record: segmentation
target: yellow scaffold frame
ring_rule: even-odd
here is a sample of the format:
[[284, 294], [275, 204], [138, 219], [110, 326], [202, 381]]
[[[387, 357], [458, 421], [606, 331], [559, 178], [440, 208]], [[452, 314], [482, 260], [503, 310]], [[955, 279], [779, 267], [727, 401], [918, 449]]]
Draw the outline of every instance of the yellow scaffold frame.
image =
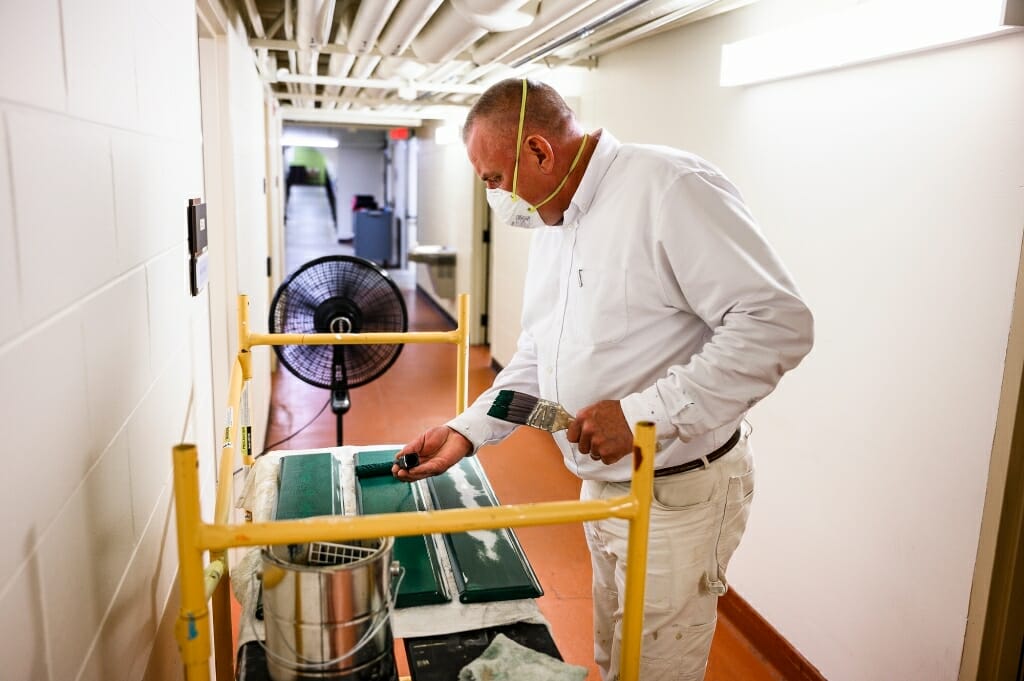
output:
[[[477, 508], [359, 516], [334, 516], [297, 520], [236, 524], [229, 522], [236, 443], [239, 439], [240, 419], [229, 418], [218, 466], [219, 474], [213, 524], [201, 520], [197, 446], [184, 443], [173, 448], [174, 488], [180, 568], [181, 604], [175, 632], [188, 681], [210, 681], [211, 625], [207, 603], [212, 601], [216, 678], [222, 681], [234, 679], [229, 585], [223, 577], [228, 573], [227, 548], [236, 547], [362, 539], [583, 522], [616, 516], [630, 522], [622, 632], [621, 681], [638, 681], [650, 508], [652, 495], [655, 434], [653, 423], [637, 423], [633, 454], [633, 476], [629, 494], [604, 500], [571, 500]], [[468, 296], [462, 293], [458, 300], [458, 328], [448, 332], [367, 333], [363, 334], [256, 334], [249, 331], [247, 296], [239, 295], [238, 316], [239, 353], [232, 369], [229, 390], [229, 413], [239, 414], [243, 384], [251, 377], [251, 347], [259, 345], [317, 345], [420, 343], [448, 343], [458, 345], [456, 413], [464, 411], [468, 396]], [[243, 463], [249, 467], [253, 462], [250, 452], [243, 452]], [[204, 553], [210, 551], [210, 563], [204, 568]]]

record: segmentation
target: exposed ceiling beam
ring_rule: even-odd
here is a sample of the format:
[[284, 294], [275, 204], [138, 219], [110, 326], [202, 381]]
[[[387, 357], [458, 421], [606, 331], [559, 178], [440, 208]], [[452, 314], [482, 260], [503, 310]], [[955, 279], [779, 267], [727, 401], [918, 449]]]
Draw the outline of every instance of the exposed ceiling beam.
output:
[[270, 82], [276, 82], [318, 85], [335, 85], [345, 87], [380, 89], [386, 89], [421, 92], [440, 92], [458, 94], [480, 94], [485, 90], [484, 86], [447, 83], [423, 82], [388, 79], [364, 78], [335, 78], [324, 76], [310, 76], [285, 73], [278, 73], [267, 79]]
[[[333, 95], [327, 94], [319, 94], [317, 95], [303, 95], [302, 99], [311, 101], [345, 103], [373, 106], [433, 106], [450, 104], [442, 99], [417, 99], [413, 101], [404, 101], [386, 97], [347, 96], [340, 94]], [[273, 96], [280, 100], [287, 100], [295, 96], [285, 91], [274, 91]]]
[[393, 127], [418, 127], [422, 124], [425, 117], [418, 115], [404, 115], [399, 113], [383, 112], [313, 109], [281, 106], [280, 111], [283, 120], [288, 121], [318, 123], [330, 123], [360, 125], [375, 125]]

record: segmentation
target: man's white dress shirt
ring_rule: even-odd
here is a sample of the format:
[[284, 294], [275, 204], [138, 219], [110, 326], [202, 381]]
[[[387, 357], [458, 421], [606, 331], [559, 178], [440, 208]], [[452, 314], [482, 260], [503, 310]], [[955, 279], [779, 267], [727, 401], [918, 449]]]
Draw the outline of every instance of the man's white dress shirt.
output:
[[[749, 409], [772, 391], [784, 373], [797, 365], [812, 345], [812, 318], [783, 264], [767, 243], [736, 189], [717, 169], [695, 155], [667, 147], [620, 143], [604, 130], [560, 226], [536, 229], [532, 239], [523, 303], [522, 330], [515, 355], [484, 394], [461, 415], [447, 423], [477, 446], [504, 439], [516, 426], [485, 415], [499, 390], [514, 390], [561, 403], [571, 413], [604, 399], [619, 400], [630, 428], [643, 419], [655, 422], [660, 448], [655, 464], [658, 469], [694, 460], [716, 449], [732, 435]], [[625, 481], [631, 477], [630, 456], [609, 466], [580, 453], [562, 431], [554, 435], [569, 470], [583, 479]]]

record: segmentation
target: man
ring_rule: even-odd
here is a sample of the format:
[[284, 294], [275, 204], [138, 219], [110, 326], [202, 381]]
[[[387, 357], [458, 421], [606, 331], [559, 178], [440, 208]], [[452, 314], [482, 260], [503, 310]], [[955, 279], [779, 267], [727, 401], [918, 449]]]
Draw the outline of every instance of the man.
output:
[[[733, 185], [705, 160], [675, 149], [618, 143], [607, 130], [585, 135], [564, 100], [550, 87], [535, 81], [505, 80], [485, 92], [470, 111], [463, 131], [469, 160], [487, 187], [488, 200], [497, 217], [513, 226], [534, 228], [525, 288], [521, 332], [516, 353], [490, 389], [459, 417], [418, 437], [400, 452], [419, 451], [421, 464], [410, 471], [394, 471], [404, 481], [439, 474], [482, 445], [505, 438], [516, 426], [485, 415], [499, 389], [513, 390], [559, 402], [577, 417], [570, 429], [554, 435], [567, 467], [582, 479], [582, 499], [623, 495], [631, 477], [632, 425], [643, 420], [654, 421], [658, 438], [640, 677], [645, 681], [703, 679], [716, 619], [716, 598], [726, 591], [725, 570], [744, 530], [754, 484], [745, 414], [811, 349], [812, 318], [784, 267], [764, 239]], [[624, 520], [610, 519], [584, 525], [593, 565], [595, 658], [605, 681], [618, 678], [627, 525]]]

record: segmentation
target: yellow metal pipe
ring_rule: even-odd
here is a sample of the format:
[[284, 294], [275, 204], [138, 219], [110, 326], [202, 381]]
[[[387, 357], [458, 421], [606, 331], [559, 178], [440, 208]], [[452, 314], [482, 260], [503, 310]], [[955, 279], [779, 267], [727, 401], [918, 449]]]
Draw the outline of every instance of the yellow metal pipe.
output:
[[251, 333], [248, 339], [252, 345], [333, 345], [364, 344], [368, 345], [413, 343], [422, 344], [454, 344], [459, 341], [458, 330], [454, 331], [414, 332], [386, 332], [337, 334], [331, 333], [285, 334], [281, 333], [267, 334]]
[[238, 326], [237, 330], [238, 334], [239, 352], [248, 352], [251, 347], [249, 328], [248, 321], [249, 317], [248, 312], [248, 296], [245, 294], [238, 294]]
[[220, 578], [211, 593], [211, 580], [213, 576], [210, 572], [212, 566], [219, 564], [223, 567], [221, 578], [227, 572], [227, 559], [226, 552], [221, 552], [206, 569], [206, 582], [207, 596], [212, 614], [213, 645], [215, 668], [215, 678], [220, 679], [234, 679], [234, 657], [233, 628], [231, 616], [231, 600], [229, 586], [229, 580]]
[[235, 455], [235, 444], [238, 440], [238, 433], [240, 417], [240, 402], [243, 379], [240, 364], [236, 361], [233, 365], [229, 385], [228, 411], [218, 468], [218, 479], [214, 518], [214, 523], [228, 523], [232, 504], [232, 486]]
[[631, 483], [631, 495], [636, 501], [636, 512], [630, 520], [627, 551], [625, 588], [622, 627], [622, 650], [620, 660], [620, 681], [638, 681], [643, 629], [643, 620], [651, 499], [653, 495], [653, 470], [655, 447], [655, 425], [651, 422], [639, 422], [636, 427], [633, 458], [633, 473]]
[[458, 302], [458, 328], [457, 365], [456, 388], [457, 392], [456, 399], [456, 414], [460, 414], [466, 409], [468, 397], [469, 332], [468, 327], [469, 295], [464, 293], [459, 295]]
[[197, 531], [201, 526], [199, 499], [198, 458], [195, 445], [182, 444], [174, 447], [174, 486], [179, 562], [179, 574], [181, 593], [181, 605], [175, 629], [175, 634], [185, 668], [186, 681], [209, 681], [210, 631], [206, 593], [204, 585], [203, 550], [197, 546]]
[[382, 514], [369, 516], [326, 516], [317, 518], [244, 524], [240, 525], [204, 524], [199, 527], [199, 543], [204, 549], [218, 550], [234, 546], [255, 546], [323, 541], [344, 541], [371, 537], [415, 535], [583, 522], [608, 517], [633, 518], [637, 511], [636, 500], [629, 495], [610, 499], [582, 501], [560, 501], [490, 507]]

